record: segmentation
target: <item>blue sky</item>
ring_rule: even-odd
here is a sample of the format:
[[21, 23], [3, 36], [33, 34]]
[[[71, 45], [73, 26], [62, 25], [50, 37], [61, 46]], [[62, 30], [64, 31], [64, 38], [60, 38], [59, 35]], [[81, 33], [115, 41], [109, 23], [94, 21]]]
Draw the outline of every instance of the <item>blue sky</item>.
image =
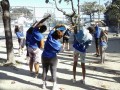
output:
[[[48, 7], [54, 7], [54, 5], [52, 4], [47, 4], [46, 5], [45, 0], [9, 0], [10, 4], [10, 6], [25, 6], [40, 7], [47, 7], [45, 8], [44, 8], [37, 10], [37, 8], [35, 13], [36, 17], [41, 17], [45, 14], [43, 13], [49, 12], [47, 13], [52, 12], [54, 12], [54, 10], [50, 9], [52, 8], [46, 8]], [[72, 8], [70, 6], [63, 2], [62, 3], [60, 6], [61, 8]], [[84, 4], [82, 3], [90, 1], [89, 2], [97, 1], [99, 4], [99, 0], [80, 0], [80, 4]], [[61, 18], [62, 16], [63, 18], [63, 14], [60, 12], [56, 10], [55, 11], [55, 12], [56, 16]], [[100, 3], [103, 4], [108, 0], [100, 0]], [[77, 2], [76, 4], [77, 0], [73, 0], [76, 7], [74, 8], [77, 8]], [[67, 9], [63, 9], [66, 10], [69, 12], [71, 12], [70, 9], [69, 10]], [[54, 0], [49, 0], [52, 1]]]
[[[32, 6], [41, 7], [45, 7], [49, 5], [47, 4], [45, 4], [45, 0], [9, 0], [11, 6]], [[81, 4], [82, 3], [86, 1], [90, 1], [88, 2], [92, 1], [91, 2], [95, 1], [99, 2], [99, 0], [80, 0]], [[108, 0], [100, 0], [101, 5], [102, 4]], [[78, 0], [73, 0], [75, 2]], [[66, 8], [65, 6], [67, 5], [62, 5]], [[49, 0], [52, 1], [54, 0]]]

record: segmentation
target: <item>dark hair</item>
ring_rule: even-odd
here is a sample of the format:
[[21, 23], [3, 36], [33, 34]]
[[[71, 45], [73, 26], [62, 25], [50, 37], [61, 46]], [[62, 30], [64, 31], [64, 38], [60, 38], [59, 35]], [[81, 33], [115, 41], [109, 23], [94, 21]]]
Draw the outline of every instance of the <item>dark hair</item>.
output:
[[46, 25], [41, 25], [39, 28], [39, 32], [42, 33], [44, 33], [47, 29]]
[[59, 30], [55, 30], [53, 34], [52, 35], [53, 38], [56, 39], [61, 39], [63, 36], [63, 32], [62, 32]]
[[87, 28], [92, 35], [95, 31], [95, 28], [90, 26], [90, 27]]
[[15, 25], [14, 33], [15, 31], [15, 33], [20, 31], [19, 26], [17, 25]]

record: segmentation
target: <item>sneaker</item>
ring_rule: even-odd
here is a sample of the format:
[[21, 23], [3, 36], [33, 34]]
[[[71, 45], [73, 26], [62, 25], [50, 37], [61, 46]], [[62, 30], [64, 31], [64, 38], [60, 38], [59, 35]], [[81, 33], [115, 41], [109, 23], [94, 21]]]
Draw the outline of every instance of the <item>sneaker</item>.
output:
[[81, 83], [84, 84], [85, 84], [85, 80], [81, 80]]
[[73, 83], [76, 83], [76, 79], [73, 79]]
[[100, 57], [100, 55], [96, 54], [93, 55], [96, 57]]
[[38, 74], [35, 74], [35, 78], [38, 78]]
[[34, 72], [30, 72], [30, 75], [33, 76], [34, 74]]
[[52, 89], [53, 90], [59, 90], [58, 86], [56, 85], [54, 85]]
[[46, 83], [43, 83], [42, 89], [46, 89]]
[[100, 55], [96, 55], [96, 57], [100, 57]]

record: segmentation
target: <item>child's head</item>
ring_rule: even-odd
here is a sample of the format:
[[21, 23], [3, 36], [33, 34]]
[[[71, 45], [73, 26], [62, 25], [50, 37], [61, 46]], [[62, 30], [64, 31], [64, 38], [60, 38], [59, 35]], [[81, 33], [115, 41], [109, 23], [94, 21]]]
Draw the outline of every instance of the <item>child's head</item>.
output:
[[92, 35], [95, 31], [95, 28], [93, 27], [89, 27], [87, 28]]
[[57, 39], [61, 39], [63, 36], [63, 32], [62, 32], [59, 30], [55, 30], [53, 34], [52, 35], [53, 38], [57, 40]]
[[39, 30], [40, 33], [44, 33], [47, 29], [46, 25], [40, 25]]
[[15, 30], [14, 28], [15, 32], [14, 30], [15, 34], [17, 32], [19, 32], [19, 26], [17, 25], [15, 25]]

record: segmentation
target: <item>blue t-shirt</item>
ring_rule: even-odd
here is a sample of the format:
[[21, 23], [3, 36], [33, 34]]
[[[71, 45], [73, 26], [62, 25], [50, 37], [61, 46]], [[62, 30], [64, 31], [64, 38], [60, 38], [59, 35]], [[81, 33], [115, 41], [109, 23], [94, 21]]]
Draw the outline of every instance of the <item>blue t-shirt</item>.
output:
[[77, 50], [81, 52], [84, 52], [85, 53], [87, 49], [91, 44], [91, 40], [87, 41], [83, 43], [79, 43], [78, 41], [74, 41], [73, 47]]
[[94, 37], [96, 38], [100, 38], [101, 29], [100, 29], [98, 25], [96, 25], [95, 30]]
[[71, 35], [71, 31], [68, 29], [67, 29], [64, 34], [63, 36], [70, 36]]
[[23, 37], [24, 37], [24, 36], [23, 32], [19, 32], [21, 31], [17, 32], [16, 31], [17, 38], [21, 39], [19, 38]]
[[86, 52], [87, 48], [91, 45], [92, 40], [92, 36], [89, 32], [89, 31], [85, 29], [83, 30], [79, 30], [79, 31], [75, 36], [76, 40], [74, 42], [73, 47], [77, 50], [81, 52]]
[[62, 45], [60, 41], [55, 39], [52, 37], [52, 32], [53, 34], [54, 30], [51, 30], [45, 43], [44, 50], [42, 54], [43, 57], [50, 58], [56, 57], [56, 52], [57, 54], [60, 50]]
[[35, 27], [33, 30], [32, 34], [30, 38], [28, 36], [29, 40], [29, 47], [30, 47], [34, 49], [39, 48], [40, 44], [40, 41], [45, 37], [42, 35], [43, 34], [38, 31], [38, 27]]
[[26, 45], [29, 46], [30, 45], [30, 41], [32, 37], [32, 33], [28, 33], [27, 31], [26, 36]]

